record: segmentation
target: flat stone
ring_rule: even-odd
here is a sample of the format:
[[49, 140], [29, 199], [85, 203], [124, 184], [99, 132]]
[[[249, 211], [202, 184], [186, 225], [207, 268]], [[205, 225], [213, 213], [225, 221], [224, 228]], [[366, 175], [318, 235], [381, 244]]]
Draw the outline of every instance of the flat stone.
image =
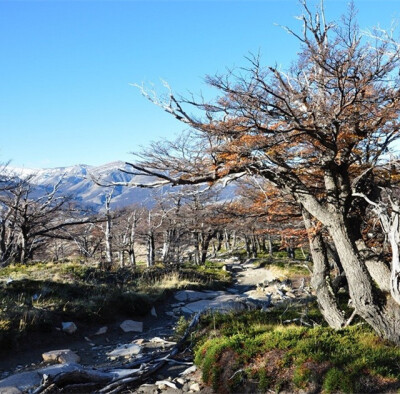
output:
[[106, 333], [107, 333], [108, 329], [108, 327], [106, 326], [102, 326], [104, 327], [99, 328], [97, 332], [93, 335], [102, 335]]
[[76, 332], [77, 330], [77, 326], [72, 322], [62, 322], [62, 331], [68, 333], [68, 334], [72, 334]]
[[184, 290], [182, 291], [178, 291], [174, 296], [175, 299], [182, 302], [192, 302], [200, 300], [212, 299], [221, 295], [221, 293], [220, 292], [208, 291], [200, 292], [202, 291]]
[[129, 358], [134, 355], [136, 355], [140, 353], [142, 349], [142, 347], [136, 344], [126, 344], [128, 345], [123, 345], [118, 347], [114, 350], [106, 354], [111, 360], [121, 357]]
[[241, 297], [236, 295], [224, 295], [211, 300], [201, 300], [188, 304], [180, 310], [184, 313], [188, 313], [188, 314], [200, 312], [204, 310], [209, 309], [216, 310], [223, 313], [226, 312], [237, 312], [246, 310], [250, 309], [245, 297]]
[[80, 361], [80, 357], [74, 352], [69, 349], [62, 349], [60, 350], [55, 350], [43, 353], [42, 356], [44, 362], [54, 362], [63, 364], [68, 363], [79, 363]]
[[143, 322], [141, 322], [130, 320], [125, 320], [122, 324], [121, 322], [120, 328], [125, 332], [139, 332], [139, 333], [143, 332]]

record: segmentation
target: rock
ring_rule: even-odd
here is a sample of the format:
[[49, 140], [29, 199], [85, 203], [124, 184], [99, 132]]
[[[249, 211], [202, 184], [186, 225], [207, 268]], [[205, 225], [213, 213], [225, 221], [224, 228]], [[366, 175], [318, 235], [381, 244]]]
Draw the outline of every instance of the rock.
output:
[[155, 307], [153, 306], [151, 310], [151, 314], [153, 317], [157, 317], [157, 313]]
[[81, 359], [80, 360], [80, 356], [73, 352], [69, 352], [71, 353], [61, 354], [58, 358], [58, 362], [62, 364], [77, 363], [79, 363]]
[[181, 378], [177, 378], [176, 381], [176, 382], [182, 386], [187, 382], [185, 380]]
[[176, 342], [173, 342], [165, 340], [159, 337], [155, 337], [151, 339], [150, 338], [150, 342], [163, 345], [164, 346], [169, 346], [176, 345]]
[[22, 394], [22, 391], [17, 388], [18, 387], [8, 386], [10, 387], [6, 387], [0, 388], [0, 394]]
[[175, 313], [170, 311], [165, 312], [166, 315], [172, 317], [176, 316], [175, 315]]
[[139, 339], [137, 339], [132, 342], [133, 343], [137, 344], [138, 345], [142, 345], [145, 341], [145, 339], [141, 338]]
[[134, 344], [126, 344], [128, 345], [123, 345], [118, 347], [114, 350], [106, 354], [112, 360], [113, 360], [120, 357], [130, 358], [131, 356], [136, 355], [140, 353], [142, 349], [140, 345]]
[[62, 322], [62, 331], [68, 333], [68, 334], [72, 334], [76, 332], [77, 330], [77, 326], [72, 322]]
[[166, 380], [161, 380], [163, 381], [156, 381], [155, 385], [160, 389], [163, 390], [167, 388], [167, 386], [173, 389], [177, 390], [178, 388], [175, 384], [170, 381]]
[[190, 314], [199, 312], [208, 309], [216, 310], [222, 313], [231, 312], [238, 312], [254, 308], [247, 302], [245, 297], [241, 297], [236, 295], [228, 294], [230, 295], [226, 295], [220, 296], [212, 300], [200, 300], [196, 302], [190, 303], [185, 306], [180, 310], [184, 313]]
[[63, 349], [61, 350], [55, 350], [43, 353], [42, 356], [44, 362], [54, 362], [63, 364], [68, 363], [79, 363], [80, 361], [80, 357], [74, 352], [69, 349]]
[[194, 365], [181, 372], [180, 375], [183, 376], [184, 376], [194, 372], [197, 370], [197, 367]]
[[99, 328], [97, 332], [93, 335], [102, 335], [106, 333], [107, 333], [108, 329], [108, 327], [106, 326], [102, 326], [104, 327]]
[[200, 300], [212, 299], [221, 295], [221, 292], [213, 291], [204, 291], [204, 292], [189, 290], [185, 290], [181, 291], [178, 291], [174, 296], [175, 299], [182, 302], [192, 302]]
[[189, 389], [192, 391], [196, 392], [200, 391], [200, 387], [198, 383], [194, 383], [190, 385]]
[[125, 332], [143, 332], [143, 322], [141, 322], [130, 320], [125, 320], [122, 324], [121, 322], [120, 328]]

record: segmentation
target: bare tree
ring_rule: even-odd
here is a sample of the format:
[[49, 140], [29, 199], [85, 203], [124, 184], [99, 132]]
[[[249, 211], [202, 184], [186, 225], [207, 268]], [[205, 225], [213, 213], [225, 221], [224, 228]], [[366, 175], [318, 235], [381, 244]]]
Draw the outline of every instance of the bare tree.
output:
[[[213, 103], [180, 98], [170, 92], [166, 100], [161, 100], [145, 91], [145, 95], [190, 128], [191, 132], [174, 143], [159, 143], [138, 155], [139, 162], [131, 164], [132, 173], [153, 176], [160, 179], [153, 184], [188, 184], [226, 182], [247, 174], [262, 177], [284, 193], [290, 194], [303, 211], [325, 227], [335, 247], [348, 283], [350, 296], [356, 313], [363, 318], [382, 336], [399, 344], [397, 308], [377, 295], [378, 291], [373, 283], [365, 251], [365, 242], [361, 230], [368, 203], [353, 192], [364, 193], [369, 199], [376, 192], [376, 176], [380, 163], [385, 160], [386, 152], [399, 137], [400, 89], [399, 83], [400, 47], [390, 33], [377, 29], [370, 33], [371, 40], [360, 32], [355, 21], [355, 12], [353, 6], [340, 23], [327, 23], [322, 7], [313, 14], [304, 0], [301, 33], [286, 29], [302, 44], [302, 51], [292, 68], [286, 71], [273, 67], [262, 67], [259, 57], [250, 58], [250, 67], [237, 75], [218, 75], [207, 79], [208, 83], [219, 90], [222, 95]], [[188, 106], [194, 106], [196, 113], [202, 112], [204, 116], [194, 116], [189, 113]], [[372, 265], [380, 265], [376, 259]]]

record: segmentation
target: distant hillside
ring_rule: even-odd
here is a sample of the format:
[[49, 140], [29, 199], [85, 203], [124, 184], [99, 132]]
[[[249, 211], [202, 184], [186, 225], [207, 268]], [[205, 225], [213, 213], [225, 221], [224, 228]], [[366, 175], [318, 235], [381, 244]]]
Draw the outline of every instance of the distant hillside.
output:
[[[59, 194], [70, 196], [75, 201], [84, 206], [92, 208], [96, 211], [100, 211], [104, 206], [105, 197], [107, 189], [94, 183], [89, 175], [93, 175], [96, 179], [100, 179], [104, 184], [115, 182], [128, 182], [135, 178], [135, 181], [145, 183], [150, 181], [148, 177], [142, 176], [135, 176], [124, 173], [120, 169], [130, 170], [132, 168], [123, 162], [114, 162], [99, 166], [92, 166], [81, 164], [69, 167], [62, 167], [47, 169], [37, 169], [10, 167], [8, 169], [21, 178], [31, 176], [30, 182], [36, 187], [36, 194], [41, 195], [46, 190], [52, 189], [61, 179], [61, 183], [59, 189]], [[113, 209], [120, 208], [136, 203], [141, 203], [149, 207], [155, 204], [155, 196], [159, 191], [151, 189], [116, 186], [113, 195], [111, 206]], [[230, 199], [235, 194], [231, 186], [223, 192], [224, 199]], [[168, 190], [171, 187], [163, 187]]]

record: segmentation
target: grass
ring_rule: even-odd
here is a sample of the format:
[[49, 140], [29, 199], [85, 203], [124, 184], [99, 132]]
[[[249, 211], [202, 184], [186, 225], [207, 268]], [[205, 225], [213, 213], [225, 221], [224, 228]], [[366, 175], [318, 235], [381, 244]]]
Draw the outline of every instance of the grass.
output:
[[295, 392], [299, 391], [332, 393], [337, 392], [373, 392], [392, 391], [400, 388], [400, 349], [380, 339], [366, 325], [359, 325], [338, 331], [322, 326], [311, 328], [292, 325], [286, 326], [280, 324], [280, 311], [271, 312], [248, 312], [233, 316], [229, 315], [209, 315], [202, 318], [200, 330], [195, 334], [196, 348], [195, 363], [202, 368], [204, 382], [220, 393], [243, 392], [266, 392], [266, 390]]
[[225, 273], [217, 267], [185, 267], [181, 270], [174, 269], [156, 268], [149, 271], [139, 270], [135, 272], [128, 269], [120, 269], [110, 272], [100, 271], [97, 266], [78, 262], [56, 263], [46, 263], [38, 262], [25, 265], [12, 265], [6, 268], [0, 269], [0, 349], [13, 348], [23, 338], [33, 331], [49, 332], [63, 321], [73, 321], [77, 323], [104, 322], [114, 321], [119, 316], [131, 317], [146, 314], [157, 301], [164, 299], [169, 292], [186, 288], [196, 289], [225, 286], [229, 280]]

